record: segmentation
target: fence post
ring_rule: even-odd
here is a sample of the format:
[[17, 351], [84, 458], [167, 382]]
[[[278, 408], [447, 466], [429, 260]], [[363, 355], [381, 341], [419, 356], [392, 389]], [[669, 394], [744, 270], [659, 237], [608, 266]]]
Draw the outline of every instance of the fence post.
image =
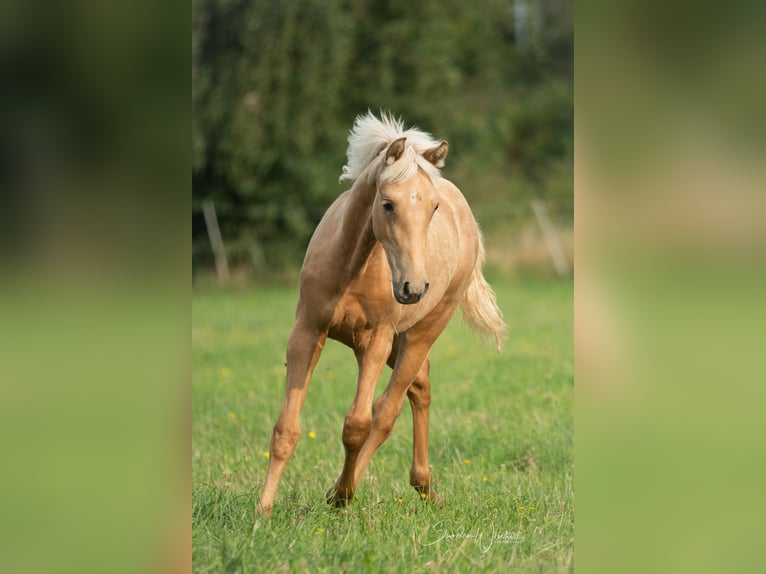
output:
[[556, 271], [560, 277], [565, 277], [569, 275], [570, 271], [570, 267], [562, 248], [554, 226], [551, 220], [546, 206], [544, 202], [537, 197], [531, 201], [534, 212], [538, 222], [543, 232], [545, 242], [554, 264]]
[[230, 276], [227, 258], [226, 257], [224, 245], [217, 220], [214, 204], [211, 199], [207, 199], [202, 202], [202, 209], [207, 230], [214, 256], [218, 278], [220, 283], [224, 284], [228, 283]]

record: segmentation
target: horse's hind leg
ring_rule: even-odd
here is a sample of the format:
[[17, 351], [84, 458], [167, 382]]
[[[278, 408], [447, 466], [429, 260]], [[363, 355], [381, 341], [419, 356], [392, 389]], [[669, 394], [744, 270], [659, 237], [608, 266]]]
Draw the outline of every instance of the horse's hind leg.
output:
[[371, 405], [376, 385], [392, 346], [392, 333], [380, 329], [380, 331], [371, 332], [368, 339], [356, 347], [355, 352], [359, 367], [359, 371], [356, 394], [344, 421], [342, 437], [345, 450], [345, 459], [343, 469], [335, 484], [326, 494], [328, 503], [338, 506], [345, 506], [354, 497], [354, 472], [359, 451], [369, 435], [372, 422]]
[[430, 362], [427, 358], [407, 391], [407, 396], [411, 406], [413, 421], [413, 457], [410, 475], [410, 484], [425, 498], [439, 506], [444, 505], [444, 497], [436, 493], [431, 482], [431, 468], [428, 461], [429, 427], [431, 394], [430, 389]]
[[277, 487], [283, 471], [294, 451], [300, 435], [300, 413], [304, 403], [310, 379], [326, 341], [327, 333], [314, 331], [299, 318], [294, 327], [288, 342], [287, 354], [286, 396], [278, 419], [273, 431], [269, 452], [269, 468], [257, 510], [267, 515], [271, 512]]
[[[407, 395], [411, 408], [413, 420], [413, 453], [412, 466], [410, 472], [410, 484], [422, 495], [428, 500], [439, 506], [443, 506], [444, 498], [434, 490], [431, 480], [431, 469], [428, 458], [431, 395], [430, 390], [430, 362], [427, 358], [423, 363], [407, 391]], [[392, 369], [395, 364], [398, 352], [398, 336], [394, 341], [393, 350], [387, 362]], [[378, 402], [376, 402], [373, 411], [377, 410]]]
[[436, 334], [440, 333], [450, 316], [445, 314], [437, 316], [435, 320], [424, 326], [426, 332], [422, 333], [412, 329], [404, 334], [400, 334], [396, 362], [390, 379], [385, 391], [376, 402], [369, 436], [359, 452], [354, 473], [354, 487], [358, 484], [375, 452], [389, 436], [400, 413], [409, 388], [419, 373], [425, 361]]

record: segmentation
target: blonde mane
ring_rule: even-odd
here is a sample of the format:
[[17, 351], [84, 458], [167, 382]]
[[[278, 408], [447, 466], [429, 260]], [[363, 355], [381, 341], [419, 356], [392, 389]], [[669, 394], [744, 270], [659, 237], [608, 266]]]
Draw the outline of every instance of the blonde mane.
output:
[[350, 180], [354, 181], [377, 159], [391, 142], [406, 136], [406, 146], [402, 157], [391, 165], [387, 166], [380, 162], [382, 170], [372, 170], [368, 177], [379, 177], [381, 182], [401, 183], [413, 177], [420, 167], [434, 180], [440, 176], [440, 170], [424, 158], [422, 154], [427, 150], [439, 145], [439, 141], [434, 139], [430, 134], [416, 128], [405, 129], [402, 120], [394, 117], [389, 113], [381, 111], [379, 119], [369, 110], [366, 114], [357, 116], [348, 138], [347, 162], [338, 181]]

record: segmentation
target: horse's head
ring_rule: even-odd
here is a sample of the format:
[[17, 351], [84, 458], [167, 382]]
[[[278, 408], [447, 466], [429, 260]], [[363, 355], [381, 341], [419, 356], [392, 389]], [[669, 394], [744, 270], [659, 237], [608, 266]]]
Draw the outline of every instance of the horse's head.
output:
[[[429, 286], [425, 265], [427, 236], [432, 219], [439, 206], [439, 195], [431, 177], [422, 167], [423, 159], [437, 168], [443, 166], [448, 149], [446, 140], [418, 155], [412, 146], [407, 145], [406, 138], [402, 137], [391, 143], [386, 149], [383, 161], [385, 166], [381, 173], [372, 210], [373, 231], [377, 240], [383, 245], [392, 274], [393, 295], [400, 304], [413, 304], [419, 302], [427, 293]], [[403, 164], [397, 167], [398, 161]]]

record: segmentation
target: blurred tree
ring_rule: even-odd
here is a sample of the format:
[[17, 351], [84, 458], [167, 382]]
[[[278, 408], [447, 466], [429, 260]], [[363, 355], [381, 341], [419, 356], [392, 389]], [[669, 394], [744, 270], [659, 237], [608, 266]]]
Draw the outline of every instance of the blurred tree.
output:
[[560, 184], [561, 162], [572, 162], [572, 21], [570, 0], [526, 0], [527, 42], [519, 50], [513, 0], [483, 0], [479, 5], [455, 0], [423, 0], [414, 4], [406, 0], [308, 0], [280, 3], [263, 0], [192, 0], [193, 195], [193, 237], [195, 257], [211, 263], [199, 205], [204, 198], [214, 199], [229, 252], [235, 263], [247, 261], [259, 272], [298, 264], [313, 228], [328, 205], [343, 188], [336, 182], [344, 161], [345, 138], [355, 116], [367, 110], [387, 109], [441, 138], [450, 139], [453, 149], [450, 174], [471, 181], [478, 172], [495, 174], [472, 190], [471, 201], [507, 199], [509, 178], [523, 178], [537, 196], [565, 196], [569, 191]]
[[[338, 192], [337, 175], [342, 158], [345, 130], [337, 120], [350, 45], [350, 22], [338, 2], [314, 0], [297, 3], [232, 0], [195, 0], [193, 52], [194, 148], [194, 199], [213, 198], [217, 205], [225, 235], [244, 238], [244, 245], [281, 243], [283, 248], [302, 243], [311, 231], [316, 212], [321, 211]], [[269, 250], [259, 249], [268, 266], [278, 265], [284, 254], [269, 258]]]

